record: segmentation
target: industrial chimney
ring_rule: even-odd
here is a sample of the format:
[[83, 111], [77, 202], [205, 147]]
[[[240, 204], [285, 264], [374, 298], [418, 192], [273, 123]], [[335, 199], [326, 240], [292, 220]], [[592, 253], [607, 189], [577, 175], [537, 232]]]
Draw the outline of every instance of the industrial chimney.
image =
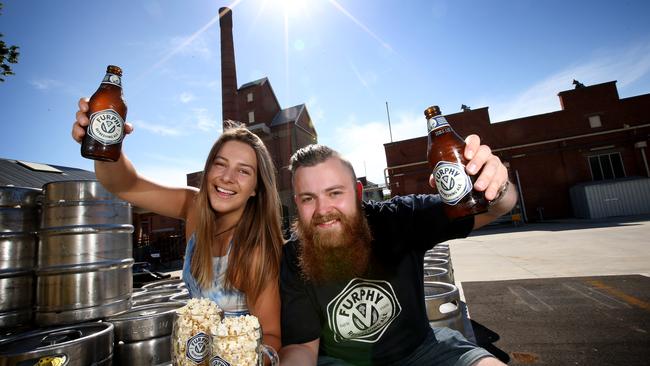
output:
[[233, 26], [232, 19], [232, 9], [225, 7], [219, 9], [221, 35], [221, 70], [222, 92], [222, 122], [228, 119], [235, 120], [239, 120], [237, 97], [237, 84], [235, 58], [233, 36], [232, 30]]

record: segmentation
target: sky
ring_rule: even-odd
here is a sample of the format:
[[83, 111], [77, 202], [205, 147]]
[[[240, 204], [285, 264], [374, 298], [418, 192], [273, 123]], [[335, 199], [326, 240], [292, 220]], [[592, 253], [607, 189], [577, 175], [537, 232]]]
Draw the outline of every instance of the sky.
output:
[[123, 67], [124, 95], [129, 107], [127, 118], [136, 129], [125, 139], [123, 149], [140, 173], [165, 184], [185, 185], [187, 173], [201, 170], [210, 148], [221, 132], [220, 47], [218, 8], [229, 5], [233, 10], [235, 55], [239, 85], [267, 76], [283, 109], [305, 102], [318, 134], [318, 142], [337, 149], [353, 163], [357, 175], [378, 183], [384, 183], [385, 154], [383, 144], [425, 135], [427, 126], [422, 111], [431, 104], [439, 105], [443, 113], [459, 113], [462, 103], [473, 108], [488, 107], [492, 123], [559, 110], [558, 92], [571, 89], [573, 78], [588, 86], [616, 80], [620, 98], [650, 93], [650, 2], [645, 0], [495, 0], [489, 1], [473, 0], [141, 0], [91, 1], [1, 0], [4, 5], [0, 19], [0, 31], [6, 44], [20, 46], [19, 64], [11, 65], [15, 73], [0, 84], [0, 158], [92, 169], [92, 161], [80, 157], [79, 146], [70, 136], [79, 98], [93, 95], [110, 63]]

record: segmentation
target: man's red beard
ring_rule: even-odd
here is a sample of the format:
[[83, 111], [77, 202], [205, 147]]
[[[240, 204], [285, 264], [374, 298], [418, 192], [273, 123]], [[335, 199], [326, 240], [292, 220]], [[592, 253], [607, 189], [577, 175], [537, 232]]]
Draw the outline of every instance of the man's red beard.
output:
[[[371, 250], [370, 244], [372, 237], [366, 218], [362, 213], [362, 209], [359, 204], [356, 215], [350, 218], [337, 211], [331, 214], [314, 216], [309, 224], [298, 220], [294, 223], [294, 228], [300, 240], [299, 264], [305, 278], [316, 283], [343, 281], [360, 276], [366, 271]], [[333, 230], [319, 229], [317, 225], [332, 220], [339, 220], [341, 224], [340, 230]]]

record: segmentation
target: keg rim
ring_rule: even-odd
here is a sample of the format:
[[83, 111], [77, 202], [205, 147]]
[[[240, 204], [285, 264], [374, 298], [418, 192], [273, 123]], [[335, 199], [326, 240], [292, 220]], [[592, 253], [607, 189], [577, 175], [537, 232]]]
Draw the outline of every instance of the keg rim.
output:
[[[75, 324], [58, 327], [54, 327], [34, 330], [14, 335], [0, 340], [0, 361], [5, 357], [9, 358], [17, 356], [37, 357], [44, 352], [55, 351], [63, 347], [75, 345], [77, 343], [82, 343], [91, 339], [98, 339], [104, 336], [108, 336], [112, 338], [114, 328], [113, 324], [104, 322], [95, 322], [91, 323]], [[62, 332], [70, 330], [88, 330], [88, 333], [78, 338], [55, 344], [39, 347], [25, 347], [26, 340], [39, 337], [43, 337], [51, 334], [54, 332]], [[96, 332], [92, 332], [92, 329], [100, 329]], [[10, 347], [14, 344], [14, 348]]]

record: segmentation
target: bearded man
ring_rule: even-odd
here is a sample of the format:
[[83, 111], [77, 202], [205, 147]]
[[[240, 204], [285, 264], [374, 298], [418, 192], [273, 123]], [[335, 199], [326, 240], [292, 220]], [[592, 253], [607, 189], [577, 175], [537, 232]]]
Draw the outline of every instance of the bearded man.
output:
[[465, 155], [470, 161], [466, 169], [470, 175], [481, 171], [474, 188], [485, 193], [486, 198], [493, 202], [487, 213], [451, 222], [444, 214], [443, 204], [438, 195], [411, 195], [380, 202], [361, 202], [356, 191], [356, 177], [351, 164], [332, 149], [321, 145], [309, 145], [297, 151], [291, 159], [290, 168], [299, 217], [294, 227], [294, 234], [284, 247], [280, 280], [282, 303], [282, 338], [284, 346], [280, 353], [282, 365], [504, 365], [487, 351], [469, 342], [458, 332], [445, 328], [431, 329], [427, 319], [423, 285], [423, 260], [425, 252], [438, 243], [451, 239], [465, 237], [470, 231], [486, 224], [512, 209], [516, 201], [516, 193], [507, 180], [507, 170], [475, 134], [466, 139]]

